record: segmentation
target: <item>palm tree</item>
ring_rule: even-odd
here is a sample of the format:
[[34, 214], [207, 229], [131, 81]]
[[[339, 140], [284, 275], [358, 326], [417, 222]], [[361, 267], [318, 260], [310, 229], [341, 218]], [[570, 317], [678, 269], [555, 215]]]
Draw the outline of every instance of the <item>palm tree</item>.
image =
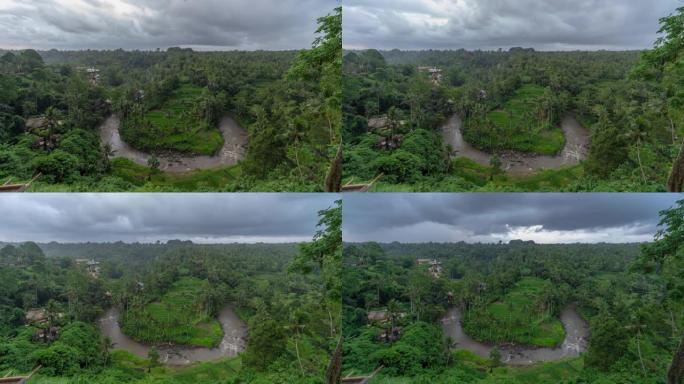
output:
[[295, 350], [300, 371], [302, 376], [306, 375], [305, 374], [299, 351], [298, 344], [298, 340], [306, 327], [306, 324], [308, 320], [308, 314], [301, 309], [297, 309], [290, 314], [290, 319], [289, 323], [292, 325], [285, 327], [294, 331], [295, 337], [293, 338], [295, 346]]
[[151, 179], [152, 174], [159, 170], [160, 165], [160, 161], [154, 154], [149, 157], [147, 161], [147, 165], [151, 168], [151, 172], [148, 176], [148, 180]]
[[114, 151], [109, 143], [106, 143], [101, 146], [102, 161], [102, 165], [103, 163], [105, 169], [110, 169], [110, 160], [115, 154], [115, 149]]
[[299, 175], [302, 180], [304, 179], [299, 159], [299, 146], [300, 142], [305, 136], [304, 132], [300, 130], [297, 123], [293, 121], [288, 121], [286, 130], [279, 137], [294, 148], [295, 161]]
[[387, 306], [387, 310], [390, 323], [389, 331], [386, 332], [386, 341], [389, 342], [392, 334], [394, 330], [397, 318], [399, 315], [400, 310], [400, 306], [398, 302], [394, 299], [393, 299], [388, 302]]
[[54, 131], [58, 124], [58, 113], [55, 108], [51, 106], [52, 107], [48, 107], [45, 114], [46, 130], [43, 144], [44, 150], [48, 150], [48, 142], [50, 147], [52, 147], [54, 143], [53, 142]]
[[630, 119], [627, 132], [623, 136], [636, 144], [636, 150], [638, 163], [642, 178], [643, 182], [646, 183], [646, 177], [641, 158], [641, 147], [642, 143], [647, 137], [647, 133], [642, 124], [633, 119]]
[[384, 92], [384, 87], [382, 83], [377, 81], [374, 81], [371, 86], [370, 89], [371, 93], [375, 96], [375, 100], [378, 113], [381, 109], [380, 108], [380, 100], [381, 96]]
[[105, 336], [104, 339], [102, 346], [102, 350], [104, 357], [104, 365], [107, 366], [110, 355], [110, 351], [114, 348], [114, 344], [111, 339], [107, 336]]
[[50, 299], [47, 304], [46, 307], [46, 311], [48, 319], [48, 328], [52, 328], [55, 320], [58, 315], [59, 310], [59, 306], [57, 302], [52, 299]]

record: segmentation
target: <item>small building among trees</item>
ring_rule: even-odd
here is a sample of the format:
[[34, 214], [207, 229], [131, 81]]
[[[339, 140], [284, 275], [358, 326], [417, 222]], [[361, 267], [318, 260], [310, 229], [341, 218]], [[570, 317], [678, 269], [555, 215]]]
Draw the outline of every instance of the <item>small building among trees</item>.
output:
[[387, 310], [381, 310], [377, 311], [372, 311], [368, 312], [367, 319], [369, 324], [381, 324], [385, 323], [390, 320], [389, 319], [389, 314]]
[[33, 308], [26, 311], [25, 317], [25, 321], [27, 325], [40, 325], [46, 323], [48, 319], [48, 315], [46, 310], [42, 308]]
[[428, 267], [428, 271], [432, 277], [437, 278], [441, 276], [443, 269], [441, 263], [435, 259], [419, 259], [418, 258], [417, 263], [418, 266], [422, 266], [427, 265]]

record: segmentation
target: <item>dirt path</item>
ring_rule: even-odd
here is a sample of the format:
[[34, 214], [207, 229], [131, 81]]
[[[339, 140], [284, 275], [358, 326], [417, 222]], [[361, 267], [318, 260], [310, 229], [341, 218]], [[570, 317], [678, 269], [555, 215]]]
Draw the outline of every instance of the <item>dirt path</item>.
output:
[[[556, 156], [533, 155], [512, 151], [501, 152], [502, 168], [508, 173], [514, 175], [528, 175], [544, 169], [555, 169], [578, 164], [587, 157], [589, 145], [589, 133], [571, 114], [562, 119], [561, 127], [566, 137], [566, 143], [561, 153]], [[464, 141], [462, 134], [462, 120], [458, 115], [454, 115], [442, 128], [443, 142], [447, 145], [451, 145], [453, 150], [452, 157], [467, 157], [484, 166], [489, 166], [491, 155], [476, 148]]]
[[[224, 145], [216, 156], [199, 155], [193, 156], [169, 152], [157, 155], [160, 162], [160, 170], [172, 173], [184, 173], [199, 169], [205, 169], [236, 164], [240, 160], [244, 158], [247, 146], [247, 132], [230, 117], [226, 116], [221, 121], [219, 127], [224, 139]], [[102, 144], [108, 144], [114, 152], [113, 157], [123, 157], [142, 165], [147, 166], [147, 161], [151, 155], [146, 152], [135, 149], [122, 140], [119, 132], [120, 120], [116, 115], [111, 115], [100, 127], [100, 136]]]
[[[571, 357], [576, 357], [587, 349], [589, 333], [588, 323], [578, 315], [575, 306], [571, 305], [561, 313], [560, 319], [566, 332], [566, 336], [561, 346], [554, 348], [536, 348], [514, 345], [508, 345], [498, 346], [504, 363], [514, 365], [530, 365], [540, 362], [549, 362]], [[482, 343], [473, 339], [464, 332], [461, 323], [461, 311], [455, 307], [449, 310], [447, 314], [441, 321], [444, 335], [452, 340], [454, 349], [466, 349], [484, 358], [489, 358], [489, 353], [494, 347], [490, 344]]]
[[[164, 345], [157, 346], [160, 354], [160, 361], [169, 365], [186, 365], [200, 361], [210, 361], [236, 355], [245, 349], [247, 333], [247, 326], [235, 313], [231, 306], [226, 306], [220, 311], [218, 319], [224, 332], [224, 336], [218, 347], [210, 348]], [[119, 310], [111, 307], [99, 321], [103, 334], [109, 338], [113, 344], [115, 349], [122, 349], [130, 352], [146, 359], [150, 346], [136, 341], [124, 334], [120, 328], [119, 319]]]

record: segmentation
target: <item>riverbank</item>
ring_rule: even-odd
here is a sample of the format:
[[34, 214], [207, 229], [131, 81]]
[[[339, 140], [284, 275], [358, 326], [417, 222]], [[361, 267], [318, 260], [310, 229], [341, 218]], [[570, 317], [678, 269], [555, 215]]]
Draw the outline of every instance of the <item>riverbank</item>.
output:
[[[224, 144], [216, 155], [212, 156], [201, 155], [191, 156], [167, 151], [155, 154], [159, 161], [159, 169], [165, 172], [174, 173], [187, 173], [197, 170], [214, 168], [236, 164], [245, 157], [247, 148], [247, 131], [243, 128], [231, 117], [225, 116], [221, 121], [219, 127], [224, 140]], [[118, 116], [110, 115], [99, 128], [102, 146], [108, 145], [112, 152], [111, 157], [122, 157], [144, 166], [148, 166], [148, 161], [152, 154], [132, 147], [122, 139], [119, 131], [121, 122]]]
[[[513, 151], [505, 151], [498, 153], [502, 164], [501, 168], [508, 174], [519, 176], [526, 176], [545, 169], [557, 169], [577, 165], [587, 157], [589, 146], [589, 133], [577, 120], [574, 116], [568, 115], [562, 120], [561, 128], [565, 136], [565, 146], [559, 155], [555, 156], [532, 155]], [[463, 121], [458, 115], [453, 115], [442, 127], [442, 136], [444, 144], [452, 148], [451, 157], [466, 157], [483, 166], [490, 166], [492, 155], [476, 148], [464, 140], [462, 133]]]
[[[218, 320], [223, 330], [224, 335], [218, 347], [213, 348], [190, 347], [178, 345], [162, 344], [156, 346], [159, 351], [161, 362], [168, 365], [187, 365], [197, 362], [218, 360], [227, 357], [235, 356], [246, 348], [247, 326], [237, 315], [232, 306], [228, 305], [220, 310]], [[141, 358], [147, 358], [151, 346], [136, 341], [122, 332], [119, 321], [120, 314], [118, 308], [110, 308], [103, 317], [99, 319], [100, 328], [105, 336], [110, 339], [115, 349], [125, 350]]]
[[[501, 353], [503, 362], [510, 365], [531, 365], [541, 362], [550, 362], [573, 357], [578, 357], [581, 353], [586, 351], [588, 346], [589, 330], [588, 324], [578, 313], [574, 305], [570, 305], [561, 312], [560, 320], [563, 325], [566, 335], [562, 344], [556, 348], [537, 348], [511, 344], [499, 345], [498, 348]], [[461, 312], [459, 308], [453, 306], [441, 321], [444, 335], [452, 340], [452, 349], [460, 349], [467, 350], [482, 358], [488, 358], [495, 345], [478, 342], [465, 333], [461, 324]]]

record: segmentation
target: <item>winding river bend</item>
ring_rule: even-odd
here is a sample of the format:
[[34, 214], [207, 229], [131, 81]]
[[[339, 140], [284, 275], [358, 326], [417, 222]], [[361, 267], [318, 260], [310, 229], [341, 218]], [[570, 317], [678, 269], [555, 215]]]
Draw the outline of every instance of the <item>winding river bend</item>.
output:
[[[184, 173], [199, 169], [205, 169], [231, 165], [235, 164], [245, 156], [247, 144], [247, 131], [238, 125], [236, 121], [229, 116], [225, 116], [221, 121], [219, 127], [224, 139], [224, 145], [215, 156], [197, 155], [193, 156], [176, 153], [164, 153], [157, 156], [160, 162], [160, 169], [166, 172], [177, 173]], [[111, 114], [100, 127], [100, 138], [103, 145], [108, 144], [114, 153], [112, 157], [123, 157], [142, 165], [146, 166], [151, 154], [134, 148], [125, 142], [120, 135], [120, 117]]]
[[[224, 336], [217, 348], [192, 347], [175, 345], [157, 345], [160, 355], [160, 361], [169, 365], [187, 365], [195, 362], [216, 360], [226, 357], [234, 356], [243, 351], [246, 345], [247, 331], [247, 326], [235, 313], [231, 306], [226, 306], [220, 312], [218, 318], [224, 332]], [[146, 359], [150, 346], [137, 342], [122, 332], [119, 323], [119, 310], [115, 308], [110, 308], [103, 317], [99, 319], [100, 327], [105, 336], [109, 337], [115, 349], [123, 349]]]
[[[581, 126], [574, 116], [568, 115], [562, 121], [561, 126], [567, 142], [560, 154], [555, 156], [537, 155], [511, 151], [505, 151], [500, 154], [503, 169], [509, 174], [518, 175], [528, 175], [542, 169], [554, 169], [578, 164], [587, 157], [589, 142], [589, 132]], [[489, 166], [492, 155], [474, 147], [464, 140], [462, 134], [463, 121], [458, 115], [454, 115], [442, 127], [442, 134], [445, 145], [452, 145], [452, 157], [467, 157], [482, 165]]]
[[[561, 313], [560, 318], [566, 333], [563, 343], [558, 348], [535, 348], [523, 346], [511, 345], [499, 346], [503, 362], [512, 365], [530, 365], [540, 362], [549, 362], [571, 357], [576, 357], [587, 349], [589, 333], [589, 328], [587, 322], [579, 316], [574, 306], [569, 306]], [[492, 345], [479, 342], [473, 339], [464, 332], [461, 323], [461, 310], [455, 307], [449, 310], [447, 314], [441, 321], [444, 335], [452, 339], [454, 349], [463, 349], [468, 350], [484, 358], [489, 358], [489, 353], [493, 349]]]

